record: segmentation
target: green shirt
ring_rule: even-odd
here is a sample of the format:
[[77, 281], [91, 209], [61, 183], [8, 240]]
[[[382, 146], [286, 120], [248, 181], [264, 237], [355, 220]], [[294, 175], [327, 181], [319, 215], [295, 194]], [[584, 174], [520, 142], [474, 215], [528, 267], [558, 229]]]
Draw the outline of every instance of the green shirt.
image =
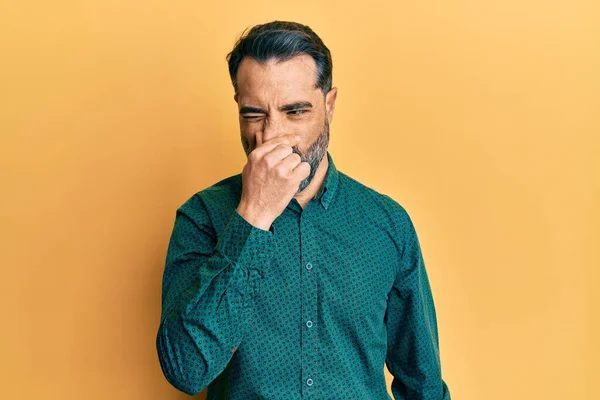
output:
[[253, 227], [236, 211], [241, 195], [241, 173], [222, 180], [196, 193], [177, 209], [167, 254], [162, 286], [162, 312], [156, 343], [161, 368], [168, 382], [185, 393], [196, 394], [208, 387], [207, 399], [251, 400], [256, 399], [345, 399], [376, 400], [389, 399], [384, 374], [384, 362], [393, 377], [392, 392], [396, 400], [450, 400], [449, 388], [442, 379], [435, 308], [415, 228], [406, 210], [390, 197], [365, 186], [337, 169], [328, 151], [329, 164], [325, 179], [316, 197], [309, 201], [303, 209], [294, 198], [268, 230]]

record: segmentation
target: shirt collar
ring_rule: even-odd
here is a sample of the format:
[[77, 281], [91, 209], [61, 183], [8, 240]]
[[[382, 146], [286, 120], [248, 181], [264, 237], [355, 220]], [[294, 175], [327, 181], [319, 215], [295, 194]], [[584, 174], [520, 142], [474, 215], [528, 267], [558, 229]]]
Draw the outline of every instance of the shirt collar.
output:
[[327, 150], [328, 168], [323, 183], [319, 191], [316, 196], [316, 200], [320, 201], [321, 205], [327, 210], [335, 194], [338, 185], [339, 179], [339, 173], [335, 165], [332, 157]]

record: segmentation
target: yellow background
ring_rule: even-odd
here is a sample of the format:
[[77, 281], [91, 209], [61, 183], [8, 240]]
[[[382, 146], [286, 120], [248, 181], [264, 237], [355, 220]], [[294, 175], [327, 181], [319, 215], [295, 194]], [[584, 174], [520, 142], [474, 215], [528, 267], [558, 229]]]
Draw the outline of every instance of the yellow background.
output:
[[185, 399], [162, 376], [155, 348], [164, 260], [176, 208], [195, 192], [241, 170], [245, 161], [225, 58], [243, 28], [275, 19], [294, 20], [310, 25], [330, 48], [334, 59], [333, 80], [339, 91], [330, 149], [339, 170], [394, 198], [408, 210], [416, 225], [430, 278], [438, 315], [443, 375], [455, 400], [598, 399], [599, 320], [600, 168], [600, 3], [594, 0], [548, 1], [383, 1], [221, 2], [183, 1], [13, 1], [0, 5], [0, 112], [2, 303], [0, 397], [4, 399]]

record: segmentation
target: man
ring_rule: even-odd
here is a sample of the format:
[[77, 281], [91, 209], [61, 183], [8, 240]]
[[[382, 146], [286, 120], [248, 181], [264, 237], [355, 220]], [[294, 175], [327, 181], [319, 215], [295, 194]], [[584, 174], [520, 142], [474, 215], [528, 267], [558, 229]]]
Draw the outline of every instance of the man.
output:
[[156, 343], [161, 366], [167, 380], [184, 393], [195, 394], [208, 387], [208, 399], [389, 399], [384, 376], [384, 362], [393, 376], [392, 391], [395, 399], [450, 400], [449, 390], [441, 375], [436, 316], [431, 291], [414, 225], [404, 208], [387, 195], [378, 193], [337, 170], [327, 149], [338, 90], [332, 87], [332, 64], [329, 50], [309, 27], [296, 23], [276, 21], [255, 27], [242, 35], [227, 58], [239, 111], [241, 139], [248, 160], [241, 174], [230, 176], [197, 193], [178, 208], [166, 259], [162, 292], [162, 315]]

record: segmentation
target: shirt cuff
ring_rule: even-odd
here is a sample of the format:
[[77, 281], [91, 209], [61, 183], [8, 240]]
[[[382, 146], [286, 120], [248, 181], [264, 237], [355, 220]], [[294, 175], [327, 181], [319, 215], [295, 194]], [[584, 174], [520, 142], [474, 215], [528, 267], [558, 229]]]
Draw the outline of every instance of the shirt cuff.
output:
[[216, 246], [216, 250], [222, 255], [230, 261], [236, 264], [241, 264], [249, 268], [255, 268], [263, 272], [270, 260], [274, 255], [275, 244], [274, 235], [274, 229], [272, 225], [269, 230], [264, 230], [254, 226], [247, 221], [235, 210], [234, 210], [219, 239]]

